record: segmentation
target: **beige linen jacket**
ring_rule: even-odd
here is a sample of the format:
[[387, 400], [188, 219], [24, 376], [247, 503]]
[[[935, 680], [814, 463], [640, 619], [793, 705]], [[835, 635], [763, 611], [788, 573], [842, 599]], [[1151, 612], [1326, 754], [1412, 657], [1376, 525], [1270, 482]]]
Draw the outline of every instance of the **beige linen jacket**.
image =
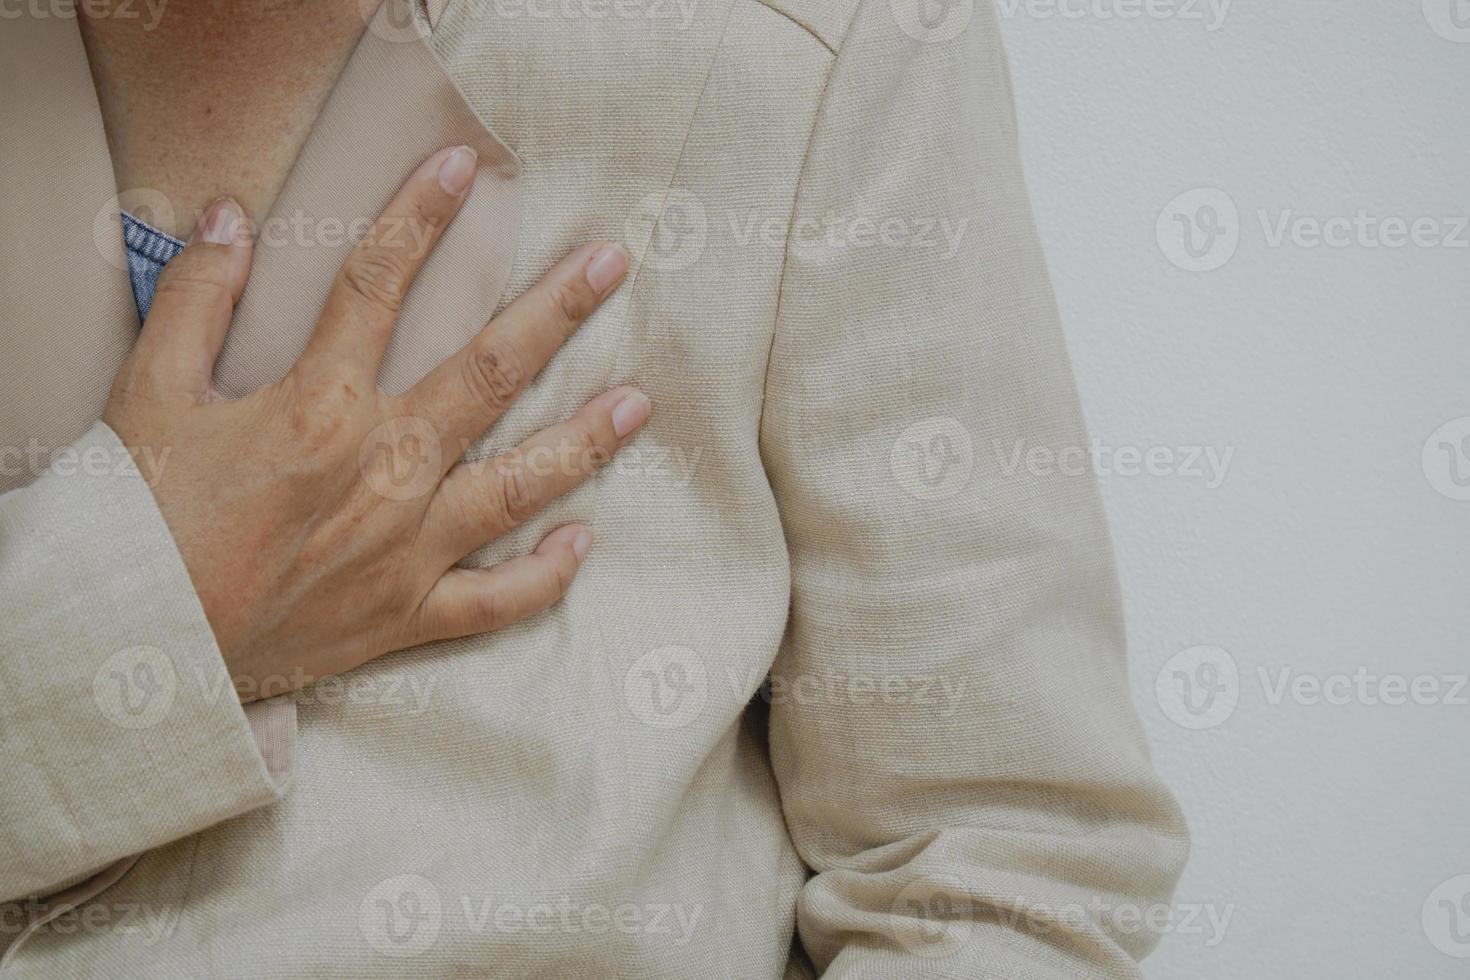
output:
[[287, 698], [241, 709], [166, 525], [113, 433], [97, 421], [110, 379], [139, 327], [122, 261], [112, 171], [76, 22], [38, 4], [0, 20], [0, 458], [0, 786], [0, 978], [190, 978], [546, 977], [551, 978], [1130, 978], [1153, 939], [1137, 918], [1168, 898], [1188, 845], [1179, 811], [1153, 774], [1128, 691], [1118, 596], [1095, 483], [1033, 461], [1088, 444], [1018, 165], [1007, 69], [989, 4], [859, 0], [390, 0], [374, 18], [273, 209], [217, 378], [228, 394], [277, 378], [300, 350], [355, 224], [376, 214], [413, 163], [438, 146], [469, 141], [481, 150], [476, 189], [411, 295], [381, 380], [399, 390], [469, 338], [489, 315], [578, 242], [600, 236], [626, 241], [634, 258], [629, 280], [470, 455], [491, 455], [622, 381], [651, 393], [653, 421], [615, 464], [470, 562], [491, 563], [528, 550], [551, 527], [576, 518], [596, 526], [597, 544], [568, 597], [552, 610], [500, 633], [401, 652]]

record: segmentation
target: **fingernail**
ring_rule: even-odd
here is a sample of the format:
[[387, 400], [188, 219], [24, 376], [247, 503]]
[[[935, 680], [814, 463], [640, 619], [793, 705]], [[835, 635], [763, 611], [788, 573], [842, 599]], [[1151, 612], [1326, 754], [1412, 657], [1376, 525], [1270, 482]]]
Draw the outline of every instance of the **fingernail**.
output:
[[621, 438], [626, 436], [644, 423], [649, 416], [650, 402], [646, 395], [635, 390], [622, 399], [612, 411], [612, 422], [616, 435]]
[[572, 543], [573, 550], [579, 562], [584, 560], [590, 548], [593, 538], [592, 531], [588, 527], [583, 527], [576, 535]]
[[594, 253], [586, 265], [585, 274], [588, 282], [596, 292], [601, 293], [607, 290], [623, 276], [628, 266], [628, 255], [622, 247], [609, 244], [601, 247]]
[[465, 192], [473, 181], [477, 157], [475, 152], [468, 146], [460, 146], [451, 151], [440, 164], [437, 177], [441, 188], [450, 195], [457, 196]]
[[237, 225], [241, 215], [238, 205], [230, 198], [223, 197], [214, 201], [200, 218], [190, 241], [201, 240], [208, 243], [226, 245], [236, 243]]

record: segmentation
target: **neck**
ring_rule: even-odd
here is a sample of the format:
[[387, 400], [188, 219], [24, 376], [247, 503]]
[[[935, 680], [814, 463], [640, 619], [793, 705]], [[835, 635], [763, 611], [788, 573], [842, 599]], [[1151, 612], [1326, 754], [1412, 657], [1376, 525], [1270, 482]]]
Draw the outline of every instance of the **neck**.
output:
[[315, 120], [365, 28], [369, 11], [360, 0], [166, 0], [155, 0], [152, 8], [132, 0], [94, 2], [80, 6], [82, 32], [97, 89], [117, 181], [126, 208], [132, 199], [155, 203], [144, 217], [176, 235], [185, 236], [199, 213], [217, 196], [231, 193], [257, 221], [267, 214]]

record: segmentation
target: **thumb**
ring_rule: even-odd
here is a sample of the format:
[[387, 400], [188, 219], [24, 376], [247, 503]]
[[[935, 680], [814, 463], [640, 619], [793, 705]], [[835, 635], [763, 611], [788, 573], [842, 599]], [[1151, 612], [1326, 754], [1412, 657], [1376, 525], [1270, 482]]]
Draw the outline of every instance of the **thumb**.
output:
[[210, 397], [213, 368], [227, 335], [234, 308], [248, 280], [253, 254], [253, 242], [248, 219], [233, 198], [221, 197], [204, 211], [184, 250], [167, 265], [156, 288], [148, 316], [133, 354], [137, 368], [161, 391], [177, 393], [196, 402]]

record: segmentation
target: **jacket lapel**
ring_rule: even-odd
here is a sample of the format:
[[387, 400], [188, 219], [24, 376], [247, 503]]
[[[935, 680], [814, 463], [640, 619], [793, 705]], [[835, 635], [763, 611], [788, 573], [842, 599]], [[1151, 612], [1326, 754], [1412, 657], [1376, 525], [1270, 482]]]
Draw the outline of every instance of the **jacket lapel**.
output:
[[42, 472], [53, 455], [79, 437], [100, 414], [118, 364], [132, 346], [138, 325], [116, 211], [116, 189], [96, 94], [76, 21], [48, 12], [5, 19], [0, 40], [0, 204], [0, 492], [29, 483]]
[[[216, 371], [220, 391], [233, 398], [281, 378], [304, 347], [332, 278], [355, 241], [418, 161], [442, 145], [469, 144], [480, 153], [474, 192], [422, 271], [404, 307], [380, 380], [386, 389], [400, 392], [472, 336], [495, 311], [510, 275], [519, 223], [520, 167], [517, 157], [471, 110], [427, 43], [428, 21], [414, 0], [384, 0], [337, 83], [260, 233], [252, 274]], [[29, 483], [52, 455], [73, 441], [100, 415], [111, 381], [138, 328], [116, 213], [117, 193], [90, 71], [74, 18], [24, 16], [8, 21], [0, 42], [0, 131], [13, 135], [0, 142], [0, 394], [0, 492]]]
[[282, 377], [303, 350], [322, 302], [353, 242], [386, 205], [413, 167], [441, 145], [468, 144], [479, 152], [479, 168], [473, 192], [419, 276], [406, 301], [379, 379], [385, 389], [397, 393], [413, 383], [478, 332], [495, 310], [510, 276], [519, 222], [520, 191], [518, 158], [471, 110], [427, 43], [427, 24], [411, 0], [385, 0], [334, 89], [260, 233], [252, 273], [216, 371], [216, 385], [227, 397], [237, 397]]

